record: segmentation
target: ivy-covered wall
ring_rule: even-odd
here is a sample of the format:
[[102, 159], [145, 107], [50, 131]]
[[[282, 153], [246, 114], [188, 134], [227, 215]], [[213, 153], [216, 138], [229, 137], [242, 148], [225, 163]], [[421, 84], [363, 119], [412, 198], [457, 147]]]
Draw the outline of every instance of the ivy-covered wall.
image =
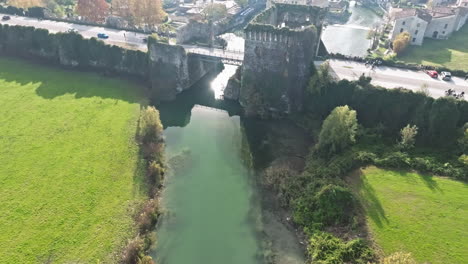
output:
[[303, 94], [311, 73], [310, 69], [319, 39], [317, 28], [321, 28], [323, 18], [322, 9], [314, 7], [307, 7], [292, 5], [277, 4], [259, 15], [245, 28], [246, 37], [245, 43], [241, 85], [239, 101], [244, 108], [246, 114], [266, 117], [299, 111], [302, 109]]
[[151, 99], [155, 101], [175, 99], [176, 95], [182, 91], [187, 89], [216, 66], [217, 62], [204, 61], [199, 56], [187, 54], [182, 46], [163, 43], [155, 37], [150, 37], [148, 42], [149, 52], [130, 50], [116, 46], [108, 45], [96, 38], [86, 39], [75, 33], [62, 33], [52, 34], [44, 29], [37, 29], [33, 27], [13, 26], [0, 24], [0, 54], [4, 54], [45, 61], [53, 64], [86, 70], [96, 70], [108, 73], [113, 73], [135, 77], [146, 82], [151, 85]]
[[144, 77], [148, 76], [148, 54], [140, 51], [129, 50], [115, 46], [107, 45], [105, 43], [94, 38], [88, 39], [84, 39], [81, 35], [73, 33], [64, 33], [50, 34], [46, 29], [38, 29], [31, 27], [0, 25], [0, 53], [19, 56], [28, 58], [41, 59], [56, 64], [84, 69], [99, 70], [140, 77]]

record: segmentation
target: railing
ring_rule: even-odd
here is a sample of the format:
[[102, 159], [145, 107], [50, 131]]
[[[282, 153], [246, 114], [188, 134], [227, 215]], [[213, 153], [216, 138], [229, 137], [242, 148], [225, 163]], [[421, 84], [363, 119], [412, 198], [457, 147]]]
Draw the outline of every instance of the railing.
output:
[[196, 49], [188, 49], [187, 51], [190, 53], [200, 55], [206, 57], [215, 58], [220, 59], [228, 64], [233, 64], [237, 65], [242, 64], [243, 60], [243, 53], [229, 50], [216, 50], [211, 51]]

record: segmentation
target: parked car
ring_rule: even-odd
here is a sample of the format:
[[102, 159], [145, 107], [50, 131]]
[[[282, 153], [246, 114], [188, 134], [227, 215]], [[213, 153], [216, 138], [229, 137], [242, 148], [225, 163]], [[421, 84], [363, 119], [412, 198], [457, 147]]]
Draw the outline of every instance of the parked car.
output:
[[103, 39], [108, 39], [109, 37], [107, 34], [103, 33], [98, 33], [97, 36], [98, 38]]
[[70, 29], [68, 29], [67, 32], [70, 33], [78, 33], [78, 31], [76, 29], [72, 28]]
[[148, 41], [148, 39], [149, 38], [146, 37], [142, 38], [142, 41], [145, 43], [149, 42]]
[[3, 22], [4, 21], [9, 20], [12, 18], [10, 16], [6, 15], [2, 17]]
[[449, 72], [441, 72], [441, 74], [442, 80], [446, 81], [450, 81], [451, 79], [451, 73]]
[[426, 72], [430, 77], [434, 78], [438, 78], [438, 72], [434, 70], [427, 70]]

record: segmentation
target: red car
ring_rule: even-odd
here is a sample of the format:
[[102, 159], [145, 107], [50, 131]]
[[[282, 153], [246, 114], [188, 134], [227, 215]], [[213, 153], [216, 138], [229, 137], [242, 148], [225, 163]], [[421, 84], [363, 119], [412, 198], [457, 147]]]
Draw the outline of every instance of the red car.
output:
[[430, 77], [434, 78], [438, 78], [438, 72], [434, 70], [427, 70], [426, 72]]

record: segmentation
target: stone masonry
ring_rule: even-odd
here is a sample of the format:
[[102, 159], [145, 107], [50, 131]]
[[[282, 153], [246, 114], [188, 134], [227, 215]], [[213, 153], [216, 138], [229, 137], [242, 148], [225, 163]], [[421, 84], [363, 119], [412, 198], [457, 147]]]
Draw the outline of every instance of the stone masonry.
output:
[[319, 32], [322, 27], [325, 10], [317, 7], [298, 5], [276, 4], [259, 15], [245, 28], [245, 49], [239, 102], [244, 107], [246, 115], [266, 117], [299, 111], [302, 109], [303, 93], [311, 73], [310, 69], [319, 40]]

